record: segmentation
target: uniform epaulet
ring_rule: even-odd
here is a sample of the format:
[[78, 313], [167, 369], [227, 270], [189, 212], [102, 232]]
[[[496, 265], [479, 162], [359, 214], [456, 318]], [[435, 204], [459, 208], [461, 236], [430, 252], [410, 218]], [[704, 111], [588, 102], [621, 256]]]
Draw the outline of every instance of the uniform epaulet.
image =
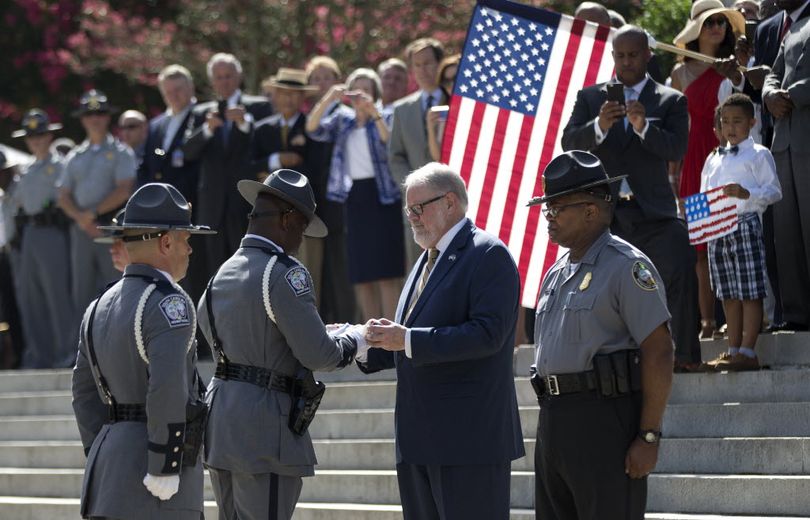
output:
[[625, 240], [614, 235], [608, 242], [607, 245], [608, 246], [622, 254], [624, 256], [630, 259], [635, 260], [642, 258], [639, 254], [638, 250], [633, 246]]

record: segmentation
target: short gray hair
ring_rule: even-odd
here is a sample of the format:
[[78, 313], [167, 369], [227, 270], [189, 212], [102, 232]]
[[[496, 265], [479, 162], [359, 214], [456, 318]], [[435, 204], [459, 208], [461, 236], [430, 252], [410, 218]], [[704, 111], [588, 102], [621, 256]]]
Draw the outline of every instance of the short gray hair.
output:
[[359, 79], [367, 79], [372, 82], [374, 93], [374, 101], [376, 101], [380, 98], [382, 90], [380, 78], [374, 70], [369, 68], [357, 68], [347, 77], [346, 84], [349, 89], [352, 89], [354, 82]]
[[466, 212], [468, 204], [468, 199], [465, 182], [458, 173], [447, 165], [436, 162], [431, 162], [416, 170], [407, 176], [403, 184], [406, 191], [410, 188], [417, 185], [424, 185], [445, 193], [451, 192], [455, 194], [461, 203], [462, 209]]
[[407, 74], [408, 72], [408, 67], [405, 62], [398, 58], [390, 58], [380, 63], [377, 69], [378, 74], [381, 76], [385, 73], [385, 71], [391, 68], [398, 68]]
[[194, 83], [193, 77], [187, 68], [178, 64], [171, 64], [162, 69], [158, 76], [158, 82], [161, 86], [166, 80], [173, 79], [185, 79], [193, 89]]
[[214, 66], [219, 63], [226, 63], [231, 65], [235, 68], [237, 73], [241, 76], [243, 70], [240, 62], [233, 54], [227, 53], [216, 53], [208, 60], [206, 67], [207, 75], [209, 79], [212, 77]]

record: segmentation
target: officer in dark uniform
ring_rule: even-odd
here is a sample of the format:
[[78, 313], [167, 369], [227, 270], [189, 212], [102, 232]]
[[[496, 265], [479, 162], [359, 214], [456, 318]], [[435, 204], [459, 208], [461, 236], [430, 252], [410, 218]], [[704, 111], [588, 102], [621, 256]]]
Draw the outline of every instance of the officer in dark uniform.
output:
[[61, 157], [50, 152], [54, 131], [61, 129], [63, 125], [51, 123], [45, 112], [37, 108], [27, 111], [22, 120], [22, 127], [11, 135], [15, 138], [24, 138], [28, 148], [34, 157], [34, 161], [22, 167], [14, 196], [19, 207], [17, 219], [21, 234], [18, 279], [18, 297], [26, 343], [22, 367], [30, 368], [72, 367], [76, 358], [76, 336], [66, 331], [75, 331], [78, 322], [72, 299], [64, 297], [70, 293], [70, 253], [68, 232], [70, 220], [56, 204], [58, 193], [57, 184], [63, 172], [63, 161]]
[[668, 326], [670, 317], [660, 276], [650, 260], [635, 247], [608, 232], [612, 216], [612, 199], [608, 185], [625, 177], [609, 178], [598, 158], [588, 152], [569, 151], [551, 161], [544, 172], [545, 195], [531, 200], [530, 205], [544, 203], [550, 239], [569, 250], [545, 275], [538, 304], [534, 337], [537, 348], [532, 380], [540, 405], [535, 461], [536, 483], [536, 515], [544, 520], [643, 520], [646, 503], [646, 478], [656, 464], [663, 415], [672, 382], [673, 345]]
[[200, 452], [206, 407], [201, 400], [203, 389], [196, 370], [195, 338], [196, 314], [193, 302], [177, 283], [185, 276], [191, 251], [187, 241], [191, 234], [211, 234], [211, 230], [192, 225], [190, 207], [177, 189], [169, 185], [153, 183], [143, 186], [128, 200], [122, 222], [99, 229], [119, 233], [127, 248], [132, 263], [125, 268], [123, 277], [92, 302], [85, 312], [80, 331], [79, 352], [73, 375], [73, 405], [87, 459], [82, 492], [81, 513], [83, 518], [200, 520], [203, 509], [203, 470]]
[[328, 230], [316, 215], [313, 191], [307, 178], [299, 172], [283, 169], [271, 173], [263, 183], [247, 180], [238, 182], [238, 191], [253, 207], [247, 232], [235, 254], [223, 264], [212, 279], [199, 305], [200, 326], [218, 361], [216, 373], [209, 386], [207, 397], [210, 413], [205, 439], [205, 463], [209, 470], [221, 520], [290, 519], [302, 488], [302, 477], [313, 475], [316, 461], [311, 439], [304, 426], [314, 411], [310, 404], [305, 412], [298, 405], [320, 397], [311, 370], [328, 370], [345, 367], [354, 360], [358, 345], [366, 350], [362, 326], [353, 326], [344, 331], [328, 333], [317, 312], [312, 279], [306, 268], [290, 254], [298, 250], [304, 235], [323, 238]]

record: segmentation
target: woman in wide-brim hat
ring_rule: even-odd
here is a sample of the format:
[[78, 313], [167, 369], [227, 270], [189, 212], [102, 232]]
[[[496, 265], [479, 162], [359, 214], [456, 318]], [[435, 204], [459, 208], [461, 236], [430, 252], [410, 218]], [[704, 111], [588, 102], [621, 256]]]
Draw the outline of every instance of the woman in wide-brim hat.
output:
[[[719, 144], [713, 129], [715, 107], [733, 91], [732, 81], [721, 74], [717, 67], [699, 60], [686, 58], [673, 69], [671, 76], [672, 86], [685, 94], [687, 99], [690, 122], [687, 150], [680, 169], [679, 196], [684, 198], [700, 191], [700, 177], [704, 162], [711, 151]], [[692, 6], [690, 19], [674, 41], [677, 46], [720, 59], [730, 58], [733, 54], [737, 38], [745, 32], [745, 20], [740, 12], [727, 8], [718, 0], [697, 0]], [[701, 337], [711, 337], [714, 327], [714, 296], [711, 290], [708, 271], [708, 260], [705, 245], [697, 246], [698, 259], [696, 268], [699, 284], [699, 301], [702, 320]], [[731, 73], [736, 81], [741, 79], [736, 70]], [[677, 170], [671, 173], [677, 175]]]

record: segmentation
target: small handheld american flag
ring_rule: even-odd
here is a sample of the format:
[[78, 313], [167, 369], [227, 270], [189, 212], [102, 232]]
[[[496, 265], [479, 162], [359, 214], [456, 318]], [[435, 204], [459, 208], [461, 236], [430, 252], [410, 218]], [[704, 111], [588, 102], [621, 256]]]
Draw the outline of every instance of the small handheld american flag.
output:
[[737, 216], [738, 199], [726, 196], [723, 191], [726, 186], [722, 186], [687, 197], [684, 201], [690, 244], [694, 245], [711, 241], [731, 233], [736, 230], [738, 225]]

